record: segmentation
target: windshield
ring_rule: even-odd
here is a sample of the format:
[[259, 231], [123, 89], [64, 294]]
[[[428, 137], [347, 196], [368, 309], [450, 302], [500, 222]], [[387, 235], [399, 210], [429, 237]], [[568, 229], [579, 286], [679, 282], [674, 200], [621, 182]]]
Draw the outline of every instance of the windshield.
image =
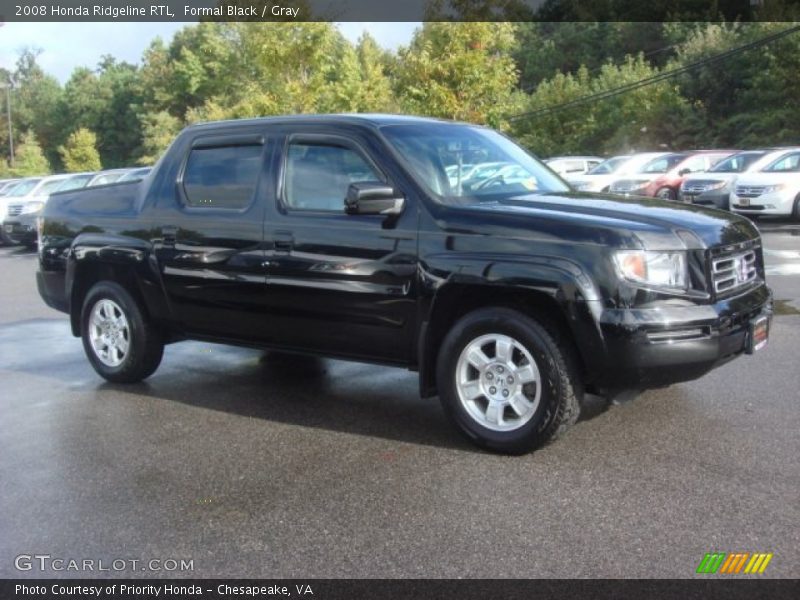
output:
[[33, 179], [29, 180], [23, 181], [16, 185], [7, 195], [9, 197], [21, 197], [27, 195], [42, 179]]
[[[419, 182], [440, 199], [456, 201], [460, 199], [494, 199], [526, 193], [560, 192], [569, 191], [568, 186], [543, 164], [507, 138], [492, 130], [465, 125], [427, 123], [423, 125], [391, 125], [380, 129], [390, 144], [396, 149]], [[459, 165], [472, 164], [473, 168], [461, 177]], [[451, 173], [450, 177], [447, 169], [452, 167]]]
[[589, 175], [610, 174], [615, 172], [631, 158], [627, 156], [620, 156], [608, 159], [591, 169], [587, 174]]
[[144, 178], [150, 172], [151, 168], [141, 168], [143, 169], [138, 169], [128, 172], [117, 180], [121, 182], [134, 180]]
[[762, 170], [765, 172], [800, 172], [800, 153], [791, 153], [780, 158], [767, 167]]
[[765, 154], [764, 152], [754, 152], [750, 153], [742, 153], [731, 156], [721, 161], [708, 171], [710, 172], [725, 173], [740, 173], [745, 171], [748, 167]]
[[62, 185], [57, 188], [58, 192], [72, 190], [84, 187], [93, 176], [93, 174], [87, 174], [69, 178], [62, 182]]
[[686, 158], [686, 155], [680, 154], [672, 154], [656, 158], [645, 164], [639, 172], [641, 173], [654, 174], [662, 174], [666, 173]]
[[37, 191], [37, 195], [46, 195], [51, 193], [57, 190], [64, 184], [66, 180], [62, 178], [58, 179], [44, 182], [41, 186]]

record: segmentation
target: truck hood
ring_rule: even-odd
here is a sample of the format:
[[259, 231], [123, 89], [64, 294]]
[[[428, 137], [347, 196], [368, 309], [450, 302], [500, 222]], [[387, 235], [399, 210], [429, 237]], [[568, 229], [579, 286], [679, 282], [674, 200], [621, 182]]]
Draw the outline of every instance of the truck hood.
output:
[[470, 205], [464, 208], [488, 215], [507, 216], [503, 223], [528, 232], [553, 237], [554, 232], [565, 240], [590, 241], [606, 245], [657, 250], [680, 249], [698, 249], [741, 242], [758, 238], [758, 231], [748, 219], [728, 212], [698, 206], [641, 197], [622, 197], [610, 195], [565, 192], [546, 194], [523, 194], [500, 200]]

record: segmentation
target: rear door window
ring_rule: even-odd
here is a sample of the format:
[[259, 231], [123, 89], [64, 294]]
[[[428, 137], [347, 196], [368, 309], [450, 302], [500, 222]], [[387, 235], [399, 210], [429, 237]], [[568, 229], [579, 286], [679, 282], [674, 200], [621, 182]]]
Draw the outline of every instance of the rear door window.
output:
[[252, 144], [193, 148], [187, 160], [183, 180], [186, 202], [188, 206], [198, 208], [243, 209], [250, 205], [253, 200], [258, 179], [262, 164], [262, 155], [263, 145]]

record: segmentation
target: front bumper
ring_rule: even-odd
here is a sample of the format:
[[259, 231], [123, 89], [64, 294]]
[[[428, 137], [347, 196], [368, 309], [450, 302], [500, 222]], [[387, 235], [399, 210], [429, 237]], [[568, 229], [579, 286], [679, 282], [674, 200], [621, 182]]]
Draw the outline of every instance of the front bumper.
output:
[[37, 241], [36, 214], [22, 215], [14, 217], [8, 217], [3, 222], [3, 232], [12, 242], [29, 246], [35, 245]]
[[[731, 195], [730, 205], [732, 212], [749, 215], [789, 215], [792, 213], [794, 200], [795, 196], [790, 193], [776, 192], [763, 194], [754, 198], [740, 199], [734, 194]], [[743, 204], [744, 200], [748, 204]]]
[[722, 191], [715, 191], [703, 192], [699, 194], [688, 194], [681, 191], [680, 200], [685, 203], [689, 203], [697, 205], [728, 210], [729, 206], [730, 192], [726, 190]]
[[675, 306], [666, 305], [654, 308], [605, 310], [601, 317], [600, 326], [607, 350], [607, 366], [600, 383], [608, 387], [626, 387], [644, 389], [697, 379], [714, 368], [731, 360], [749, 350], [750, 322], [761, 316], [772, 317], [772, 293], [764, 283], [739, 295], [707, 305]]

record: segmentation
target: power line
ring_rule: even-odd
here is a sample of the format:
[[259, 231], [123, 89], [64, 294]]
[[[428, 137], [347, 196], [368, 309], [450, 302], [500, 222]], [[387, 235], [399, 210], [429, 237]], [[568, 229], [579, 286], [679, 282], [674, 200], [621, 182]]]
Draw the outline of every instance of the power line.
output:
[[800, 25], [798, 25], [770, 35], [707, 58], [702, 59], [681, 67], [664, 72], [626, 85], [581, 97], [561, 104], [525, 112], [509, 116], [507, 121], [514, 121], [522, 119], [551, 113], [594, 101], [604, 100], [650, 85], [678, 76], [707, 65], [723, 61], [736, 55], [773, 42], [779, 39], [800, 31]]

